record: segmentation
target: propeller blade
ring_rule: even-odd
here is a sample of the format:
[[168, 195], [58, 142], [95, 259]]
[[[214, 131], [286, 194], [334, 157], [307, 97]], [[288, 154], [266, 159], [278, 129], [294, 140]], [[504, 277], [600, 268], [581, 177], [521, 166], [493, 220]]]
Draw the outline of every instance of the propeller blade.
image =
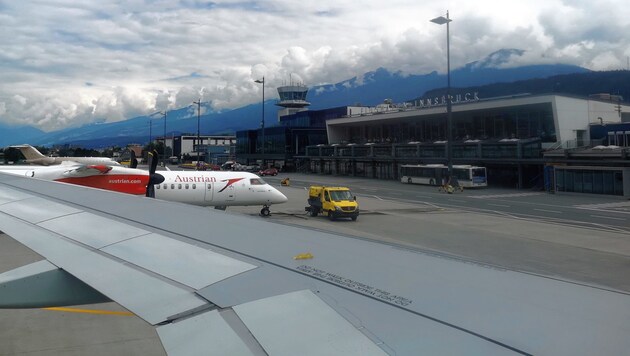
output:
[[165, 178], [160, 174], [156, 172], [158, 161], [158, 153], [156, 150], [152, 150], [152, 151], [148, 153], [149, 175], [149, 182], [148, 182], [145, 195], [148, 197], [155, 198], [155, 192], [154, 185], [159, 184], [163, 182]]
[[154, 186], [155, 185], [151, 184], [151, 179], [150, 179], [147, 185], [146, 191], [145, 194], [146, 197], [155, 198], [155, 191]]
[[130, 168], [137, 168], [138, 162], [137, 157], [136, 159], [135, 151], [131, 150], [130, 151]]
[[154, 174], [157, 168], [158, 160], [158, 154], [156, 150], [155, 149], [149, 152], [148, 153], [148, 160], [149, 170], [150, 174]]

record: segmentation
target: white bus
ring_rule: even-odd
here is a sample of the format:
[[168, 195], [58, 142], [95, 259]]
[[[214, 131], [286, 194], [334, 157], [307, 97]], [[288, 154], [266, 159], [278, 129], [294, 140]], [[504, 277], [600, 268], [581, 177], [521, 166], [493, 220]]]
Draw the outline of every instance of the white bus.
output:
[[[448, 170], [447, 166], [440, 164], [430, 164], [426, 165], [401, 165], [401, 183], [417, 184], [440, 185], [447, 176]], [[465, 165], [453, 165], [453, 175], [457, 178], [459, 185], [466, 188], [475, 187], [483, 187], [487, 186], [487, 181], [486, 168], [477, 166]]]

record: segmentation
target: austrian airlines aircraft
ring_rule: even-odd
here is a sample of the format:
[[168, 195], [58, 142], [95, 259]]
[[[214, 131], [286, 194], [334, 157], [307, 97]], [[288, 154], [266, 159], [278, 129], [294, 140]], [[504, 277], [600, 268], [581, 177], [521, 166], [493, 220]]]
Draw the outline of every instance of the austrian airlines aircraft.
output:
[[204, 206], [213, 206], [221, 208], [228, 206], [264, 205], [260, 215], [269, 215], [269, 205], [287, 202], [287, 196], [268, 184], [257, 175], [246, 172], [218, 171], [160, 171], [158, 174], [164, 177], [164, 181], [154, 186], [155, 198], [164, 200], [175, 201]]
[[[270, 214], [269, 205], [287, 202], [287, 197], [255, 174], [245, 172], [211, 171], [161, 171], [153, 175], [164, 177], [163, 181], [153, 186], [153, 196], [158, 199], [187, 203], [202, 206], [214, 206], [219, 209], [224, 209], [228, 206], [239, 206], [262, 205], [261, 215], [266, 216]], [[0, 168], [4, 172], [47, 180], [51, 180], [138, 195], [145, 195], [151, 175], [148, 171], [120, 166], [71, 164], [67, 162], [61, 165], [45, 167], [41, 166], [13, 166]]]
[[121, 166], [95, 165], [86, 165], [70, 162], [63, 162], [62, 164], [51, 166], [14, 165], [0, 167], [1, 172], [36, 178], [45, 180], [49, 180], [109, 190], [136, 195], [144, 195], [149, 181], [149, 177], [148, 172]]
[[27, 144], [22, 145], [14, 145], [10, 147], [19, 149], [26, 159], [27, 163], [46, 166], [53, 165], [57, 165], [67, 161], [85, 164], [90, 164], [94, 165], [96, 164], [115, 165], [117, 166], [121, 164], [107, 157], [48, 157], [39, 152], [35, 147]]

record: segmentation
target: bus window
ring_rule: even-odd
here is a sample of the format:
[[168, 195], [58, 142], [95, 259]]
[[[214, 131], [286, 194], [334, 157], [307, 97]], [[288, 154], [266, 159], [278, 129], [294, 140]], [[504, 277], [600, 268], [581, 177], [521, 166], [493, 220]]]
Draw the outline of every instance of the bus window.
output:
[[[410, 183], [434, 185], [442, 184], [442, 180], [448, 176], [448, 167], [440, 164], [430, 164], [428, 165], [402, 165], [400, 169], [401, 177], [401, 182], [406, 183]], [[487, 186], [486, 167], [481, 167], [466, 165], [452, 166], [452, 176], [457, 179], [460, 185], [464, 187], [480, 187]]]

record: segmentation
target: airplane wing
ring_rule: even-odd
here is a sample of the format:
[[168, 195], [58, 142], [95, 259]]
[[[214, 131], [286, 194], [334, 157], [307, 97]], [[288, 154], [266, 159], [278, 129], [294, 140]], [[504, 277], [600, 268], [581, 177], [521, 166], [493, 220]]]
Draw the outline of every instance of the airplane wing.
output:
[[0, 229], [44, 257], [43, 261], [0, 274], [0, 307], [33, 307], [113, 300], [154, 326], [168, 355], [211, 353], [222, 355], [296, 355], [543, 354], [564, 355], [587, 354], [625, 354], [630, 347], [630, 294], [482, 265], [441, 255], [242, 216], [182, 204], [16, 176], [0, 174]]
[[99, 165], [80, 165], [74, 168], [68, 170], [63, 173], [64, 177], [72, 178], [79, 177], [84, 177], [96, 175], [105, 174], [112, 170], [112, 165], [101, 164]]

